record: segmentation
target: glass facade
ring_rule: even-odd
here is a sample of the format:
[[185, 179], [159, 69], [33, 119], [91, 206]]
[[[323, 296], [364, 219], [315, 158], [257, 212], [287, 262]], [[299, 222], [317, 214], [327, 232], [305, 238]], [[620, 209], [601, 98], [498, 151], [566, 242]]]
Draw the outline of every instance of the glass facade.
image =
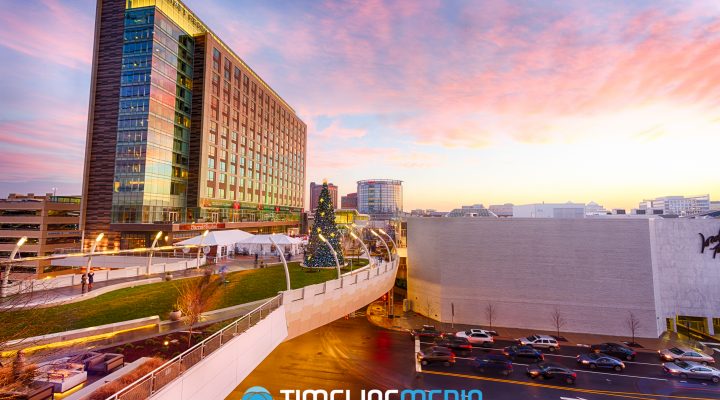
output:
[[112, 223], [126, 223], [178, 222], [184, 220], [187, 202], [190, 125], [192, 90], [194, 39], [153, 6], [126, 10], [125, 22], [115, 168], [112, 208]]
[[396, 180], [366, 180], [357, 182], [358, 211], [363, 214], [368, 214], [374, 217], [391, 217], [396, 216], [403, 211], [402, 185], [402, 181]]

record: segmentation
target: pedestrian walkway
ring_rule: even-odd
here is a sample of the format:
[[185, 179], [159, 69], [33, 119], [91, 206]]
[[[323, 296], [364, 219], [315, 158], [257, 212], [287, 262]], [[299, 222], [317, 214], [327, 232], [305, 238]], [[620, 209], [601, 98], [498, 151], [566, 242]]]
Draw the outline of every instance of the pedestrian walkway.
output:
[[[9, 309], [37, 308], [46, 307], [86, 300], [112, 291], [129, 287], [161, 282], [165, 276], [164, 272], [155, 274], [115, 279], [93, 283], [93, 289], [83, 293], [83, 287], [78, 285], [34, 291], [14, 296], [3, 304], [4, 308]], [[203, 275], [206, 268], [212, 268], [216, 274], [221, 267], [226, 266], [226, 273], [257, 268], [263, 265], [273, 265], [278, 263], [278, 257], [262, 257], [256, 262], [254, 256], [237, 256], [215, 262], [199, 268], [192, 268], [172, 272], [173, 279], [184, 279]], [[301, 256], [295, 256], [287, 262], [301, 260]]]
[[[388, 318], [385, 303], [381, 301], [377, 301], [367, 306], [367, 317], [370, 322], [383, 328], [406, 332], [424, 325], [432, 325], [443, 332], [455, 332], [473, 328], [479, 328], [490, 329], [486, 326], [443, 323], [430, 319], [413, 311], [403, 312], [402, 303], [396, 303], [394, 307], [395, 313], [395, 318]], [[560, 331], [561, 335], [568, 342], [561, 342], [561, 346], [578, 346], [589, 345], [606, 342], [614, 342], [621, 343], [630, 341], [630, 337], [621, 337], [605, 335], [597, 335], [578, 333], [568, 333]], [[655, 352], [659, 349], [663, 349], [678, 346], [693, 346], [697, 343], [681, 339], [674, 335], [665, 334], [659, 339], [648, 338], [638, 338], [634, 340], [643, 347], [634, 349], [639, 352]], [[533, 334], [544, 334], [557, 336], [556, 332], [523, 329], [517, 328], [491, 327], [500, 335], [495, 338], [501, 340], [513, 340]]]

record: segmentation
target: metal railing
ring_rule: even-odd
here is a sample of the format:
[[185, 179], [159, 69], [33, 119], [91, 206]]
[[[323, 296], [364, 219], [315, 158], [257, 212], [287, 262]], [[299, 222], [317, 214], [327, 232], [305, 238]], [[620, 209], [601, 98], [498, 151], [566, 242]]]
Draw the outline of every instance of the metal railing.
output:
[[249, 329], [282, 305], [282, 294], [279, 294], [207, 338], [129, 385], [106, 399], [109, 400], [134, 400], [147, 399], [180, 376], [187, 370], [234, 338]]

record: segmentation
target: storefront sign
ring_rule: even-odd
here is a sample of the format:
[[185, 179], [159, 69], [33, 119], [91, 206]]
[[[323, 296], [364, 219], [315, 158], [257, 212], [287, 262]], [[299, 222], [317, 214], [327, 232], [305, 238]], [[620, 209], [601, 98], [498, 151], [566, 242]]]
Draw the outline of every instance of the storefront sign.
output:
[[189, 230], [203, 230], [224, 229], [226, 224], [222, 223], [198, 223], [196, 224], [181, 224], [178, 229], [182, 231]]
[[720, 230], [717, 235], [713, 236], [706, 237], [701, 233], [699, 234], [701, 238], [701, 253], [704, 253], [706, 249], [713, 251], [713, 258], [716, 258], [717, 255], [720, 254]]

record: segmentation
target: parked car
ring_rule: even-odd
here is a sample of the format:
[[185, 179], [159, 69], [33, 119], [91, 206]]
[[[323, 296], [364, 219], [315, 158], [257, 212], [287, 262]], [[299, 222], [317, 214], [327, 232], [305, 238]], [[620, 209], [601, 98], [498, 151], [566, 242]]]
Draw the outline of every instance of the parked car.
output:
[[504, 356], [496, 354], [486, 354], [475, 358], [473, 365], [479, 372], [483, 373], [487, 371], [494, 371], [506, 376], [510, 375], [512, 373], [513, 369], [512, 363]]
[[427, 340], [434, 341], [435, 338], [444, 336], [442, 335], [444, 334], [431, 325], [423, 325], [422, 328], [416, 329], [411, 330], [411, 336], [414, 340], [417, 336], [421, 340]]
[[527, 368], [527, 374], [533, 379], [550, 379], [557, 378], [569, 384], [574, 384], [576, 379], [576, 373], [569, 369], [558, 364], [541, 362], [529, 365]]
[[449, 336], [439, 337], [435, 339], [435, 345], [437, 346], [446, 347], [450, 349], [454, 352], [458, 354], [467, 354], [471, 353], [472, 349], [472, 345], [467, 338], [462, 337], [458, 337], [453, 335], [454, 336]]
[[431, 363], [441, 363], [446, 366], [452, 366], [455, 362], [455, 355], [449, 348], [445, 347], [438, 346], [434, 346], [427, 349], [419, 351], [417, 354], [417, 358], [419, 362], [423, 365], [427, 365]]
[[494, 338], [490, 334], [482, 332], [473, 332], [469, 330], [467, 331], [460, 331], [455, 334], [456, 337], [460, 337], [467, 338], [470, 343], [474, 345], [479, 345], [485, 347], [491, 347], [494, 342]]
[[469, 331], [473, 333], [483, 333], [487, 334], [491, 336], [498, 336], [498, 335], [497, 331], [493, 330], [488, 330], [477, 328], [472, 328], [467, 331]]
[[532, 335], [525, 338], [516, 339], [520, 345], [526, 345], [531, 346], [535, 348], [542, 349], [546, 349], [551, 352], [558, 351], [560, 347], [556, 339], [550, 336], [546, 335]]
[[662, 360], [667, 361], [674, 361], [678, 360], [699, 362], [703, 364], [713, 363], [715, 362], [714, 358], [700, 351], [684, 347], [673, 347], [673, 348], [662, 350], [658, 352]]
[[623, 360], [631, 361], [635, 359], [637, 352], [625, 345], [617, 343], [606, 342], [590, 346], [593, 352], [606, 354]]
[[510, 346], [503, 349], [503, 354], [511, 360], [515, 360], [517, 358], [522, 358], [531, 359], [534, 361], [544, 361], [544, 356], [542, 352], [530, 346]]
[[663, 366], [665, 372], [674, 376], [678, 376], [684, 379], [690, 378], [711, 380], [714, 384], [720, 382], [720, 370], [706, 365], [691, 361], [685, 361], [677, 360], [679, 361], [664, 363]]
[[620, 360], [614, 357], [600, 353], [591, 353], [578, 355], [576, 359], [578, 363], [585, 366], [589, 366], [591, 369], [600, 368], [614, 369], [615, 371], [620, 372], [625, 369], [625, 364]]

